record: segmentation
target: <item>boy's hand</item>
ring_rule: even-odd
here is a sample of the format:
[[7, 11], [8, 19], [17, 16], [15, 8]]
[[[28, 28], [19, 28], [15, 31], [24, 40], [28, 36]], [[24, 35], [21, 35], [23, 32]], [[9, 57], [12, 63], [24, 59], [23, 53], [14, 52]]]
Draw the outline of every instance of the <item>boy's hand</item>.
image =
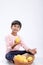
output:
[[12, 49], [17, 45], [21, 43], [20, 39], [18, 38], [17, 37], [15, 41], [14, 39], [14, 46], [13, 44]]
[[17, 44], [15, 43], [11, 48], [13, 49]]
[[35, 54], [37, 53], [36, 48], [34, 49], [32, 49], [32, 53]]
[[21, 42], [20, 38], [17, 37], [15, 40], [15, 43], [18, 44]]

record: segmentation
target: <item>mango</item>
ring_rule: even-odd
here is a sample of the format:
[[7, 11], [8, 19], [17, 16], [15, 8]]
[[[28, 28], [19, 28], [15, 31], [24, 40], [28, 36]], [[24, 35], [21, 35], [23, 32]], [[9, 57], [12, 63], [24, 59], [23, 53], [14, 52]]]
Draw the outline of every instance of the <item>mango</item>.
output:
[[33, 57], [29, 56], [27, 59], [28, 62], [31, 62], [33, 59]]
[[19, 43], [20, 42], [20, 38], [17, 37], [15, 40], [16, 43]]
[[21, 55], [17, 55], [16, 57], [15, 55], [15, 60], [19, 61], [20, 62], [27, 62], [27, 61], [26, 57]]

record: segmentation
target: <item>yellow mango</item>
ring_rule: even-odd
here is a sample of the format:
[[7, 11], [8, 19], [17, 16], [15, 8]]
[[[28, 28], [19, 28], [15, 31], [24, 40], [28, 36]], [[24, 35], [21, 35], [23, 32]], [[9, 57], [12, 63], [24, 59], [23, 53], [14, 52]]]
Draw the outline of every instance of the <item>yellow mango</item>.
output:
[[26, 56], [24, 56], [22, 55], [23, 62], [27, 62]]
[[23, 59], [23, 62], [28, 62], [27, 59]]
[[27, 61], [26, 57], [21, 55], [17, 55], [16, 57], [15, 55], [15, 60], [19, 61], [20, 62], [27, 62]]
[[22, 55], [22, 58], [26, 59], [26, 56]]
[[19, 43], [20, 42], [20, 38], [17, 37], [15, 40], [16, 43]]
[[32, 58], [31, 56], [27, 58], [27, 61], [31, 62], [33, 60], [33, 56]]

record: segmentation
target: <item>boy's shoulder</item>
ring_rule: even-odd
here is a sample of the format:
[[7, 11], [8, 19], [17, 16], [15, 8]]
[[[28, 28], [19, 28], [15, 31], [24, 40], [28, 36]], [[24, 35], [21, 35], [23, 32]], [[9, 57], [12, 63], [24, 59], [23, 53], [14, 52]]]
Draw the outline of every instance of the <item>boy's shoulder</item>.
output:
[[8, 34], [4, 37], [7, 38], [11, 38], [13, 36], [10, 34]]
[[10, 33], [11, 34], [8, 34], [4, 37], [20, 37], [21, 39], [21, 36], [17, 34], [17, 36], [15, 36]]
[[12, 36], [11, 35], [11, 34], [7, 34], [6, 37]]

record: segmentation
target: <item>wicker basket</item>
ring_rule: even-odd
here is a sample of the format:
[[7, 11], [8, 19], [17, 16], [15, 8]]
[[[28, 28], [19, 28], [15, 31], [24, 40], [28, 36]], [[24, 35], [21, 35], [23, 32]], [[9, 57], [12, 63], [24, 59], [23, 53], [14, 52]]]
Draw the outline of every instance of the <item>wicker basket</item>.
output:
[[30, 62], [24, 62], [26, 63], [22, 62], [18, 62], [17, 60], [13, 61], [15, 62], [15, 65], [31, 65], [33, 62], [35, 57], [32, 55], [30, 55], [27, 57], [32, 56], [33, 58], [34, 59]]

